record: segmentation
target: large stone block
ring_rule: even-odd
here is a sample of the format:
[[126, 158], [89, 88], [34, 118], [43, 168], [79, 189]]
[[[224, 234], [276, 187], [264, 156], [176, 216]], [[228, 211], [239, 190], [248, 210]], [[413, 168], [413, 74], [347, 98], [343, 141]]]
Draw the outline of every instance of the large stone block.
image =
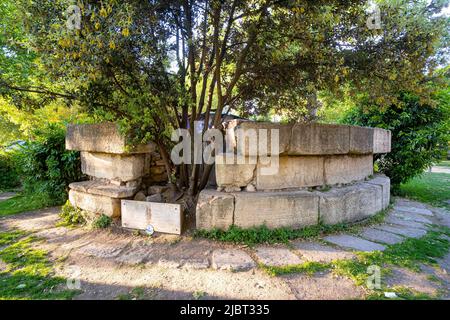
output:
[[[258, 149], [262, 155], [273, 155], [286, 154], [289, 148], [292, 125], [266, 122], [258, 122], [238, 120], [234, 120], [226, 123], [227, 132], [226, 141], [231, 142], [232, 146], [229, 150], [236, 148], [238, 154], [246, 156], [258, 156]], [[278, 147], [278, 150], [272, 150], [272, 143]]]
[[391, 131], [379, 128], [374, 128], [373, 143], [373, 153], [389, 153], [391, 150]]
[[86, 152], [82, 151], [81, 154], [81, 162], [82, 172], [87, 175], [95, 177], [126, 182], [139, 179], [144, 175], [144, 170], [146, 162], [144, 154], [126, 155], [99, 153]]
[[390, 180], [387, 176], [383, 175], [377, 175], [372, 179], [366, 182], [370, 184], [381, 186], [382, 190], [382, 203], [383, 209], [385, 209], [389, 206], [390, 200]]
[[324, 157], [310, 156], [286, 157], [278, 157], [278, 168], [274, 174], [269, 175], [261, 173], [261, 169], [267, 167], [258, 162], [256, 185], [258, 190], [269, 190], [289, 188], [294, 188], [314, 186], [319, 186], [324, 184]]
[[133, 197], [137, 191], [138, 187], [116, 186], [116, 185], [104, 183], [100, 181], [84, 181], [80, 182], [75, 182], [70, 184], [69, 188], [73, 190], [96, 195], [100, 195], [112, 198], [121, 198], [119, 199]]
[[196, 208], [196, 225], [197, 229], [210, 230], [216, 228], [225, 230], [233, 224], [234, 200], [234, 195], [232, 194], [220, 192], [213, 190], [202, 190], [199, 195]]
[[317, 124], [295, 124], [292, 131], [288, 155], [322, 155], [345, 154], [349, 152], [350, 131], [349, 126], [341, 125]]
[[94, 213], [100, 214], [104, 214], [111, 217], [120, 217], [121, 209], [120, 199], [112, 198], [105, 196], [100, 195], [96, 195], [74, 190], [69, 190], [69, 200], [72, 205], [81, 209]]
[[330, 156], [325, 159], [324, 164], [324, 174], [325, 184], [332, 185], [340, 183], [348, 183], [365, 179], [367, 177], [373, 174], [373, 159], [372, 155], [363, 155], [359, 156], [355, 155], [350, 156], [344, 155], [339, 156]]
[[253, 193], [243, 192], [235, 194], [234, 221], [234, 225], [244, 228], [248, 228], [258, 226], [265, 224], [270, 228], [291, 227], [295, 228], [318, 224], [318, 196], [306, 191], [280, 191], [278, 192], [255, 192]]
[[380, 186], [363, 183], [360, 183], [355, 185], [331, 190], [320, 194], [319, 208], [320, 216], [320, 220], [325, 224], [331, 225], [346, 222], [359, 221], [374, 215], [383, 209], [382, 202], [382, 189]]
[[350, 146], [349, 153], [356, 154], [369, 154], [373, 153], [373, 147], [374, 139], [373, 141], [374, 130], [373, 128], [354, 126], [350, 126]]
[[215, 173], [217, 185], [222, 187], [231, 186], [244, 187], [254, 180], [255, 175], [256, 163], [256, 157], [245, 157], [240, 155], [228, 154], [220, 154], [216, 156], [215, 163]]
[[121, 218], [123, 227], [128, 228], [144, 230], [151, 224], [155, 232], [159, 232], [177, 234], [181, 234], [182, 228], [182, 216], [181, 207], [179, 204], [159, 203], [127, 200], [123, 200], [121, 204]]
[[100, 124], [91, 124], [69, 125], [67, 129], [66, 140], [66, 149], [71, 150], [85, 151], [107, 153], [121, 154], [128, 153], [150, 153], [156, 149], [155, 143], [150, 143], [146, 145], [140, 145], [134, 148], [127, 148], [126, 138], [121, 135], [116, 124], [114, 123], [102, 123]]

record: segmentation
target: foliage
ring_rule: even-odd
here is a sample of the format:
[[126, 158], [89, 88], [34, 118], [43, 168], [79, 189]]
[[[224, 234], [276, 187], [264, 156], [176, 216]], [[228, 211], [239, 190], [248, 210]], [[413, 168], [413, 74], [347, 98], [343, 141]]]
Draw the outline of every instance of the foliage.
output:
[[37, 240], [32, 237], [25, 237], [24, 233], [20, 231], [11, 231], [7, 232], [0, 232], [0, 242], [9, 246], [0, 250], [0, 259], [6, 263], [6, 269], [0, 272], [0, 299], [70, 299], [78, 293], [72, 290], [58, 289], [67, 282], [63, 277], [54, 277], [51, 264], [47, 258], [47, 253], [43, 250], [34, 248], [33, 243]]
[[311, 261], [297, 265], [277, 266], [270, 266], [262, 265], [261, 268], [265, 271], [272, 276], [277, 276], [294, 273], [304, 273], [308, 275], [313, 275], [318, 272], [322, 272], [328, 270], [331, 266], [330, 264]]
[[450, 118], [450, 90], [439, 94], [436, 99], [438, 103], [434, 106], [427, 104], [422, 104], [417, 96], [405, 93], [400, 94], [399, 99], [401, 103], [384, 108], [375, 104], [366, 104], [352, 110], [344, 121], [351, 124], [374, 127], [379, 127], [391, 130], [392, 135], [391, 146], [391, 152], [378, 158], [377, 163], [379, 170], [390, 177], [394, 192], [398, 191], [399, 185], [422, 173], [427, 168], [441, 159], [441, 149], [446, 147], [449, 138]]
[[10, 153], [4, 153], [0, 151], [0, 192], [10, 190], [18, 187], [20, 183], [17, 171], [12, 154]]
[[[69, 183], [76, 181], [82, 180], [81, 165], [79, 152], [65, 150], [65, 129], [57, 125], [51, 124], [44, 128], [36, 130], [34, 133], [37, 139], [27, 144], [22, 154], [20, 167], [24, 188], [26, 193], [35, 193], [38, 191], [46, 194], [55, 204], [64, 203], [67, 196], [66, 190]], [[40, 190], [36, 190], [38, 186]]]
[[419, 176], [412, 179], [406, 183], [401, 185], [399, 193], [400, 195], [436, 206], [446, 207], [450, 210], [450, 203], [447, 202], [450, 200], [450, 174], [442, 173], [434, 173], [426, 172]]
[[112, 221], [112, 218], [104, 214], [103, 214], [93, 221], [92, 226], [94, 228], [99, 229], [103, 229], [107, 228], [111, 225]]
[[[381, 30], [372, 30], [365, 25], [369, 14], [367, 1], [256, 1], [218, 0], [178, 1], [121, 1], [113, 0], [76, 2], [81, 11], [80, 29], [68, 29], [67, 22], [70, 14], [64, 14], [69, 5], [66, 0], [9, 1], [3, 21], [14, 33], [1, 37], [9, 51], [19, 53], [32, 52], [25, 60], [31, 72], [45, 71], [47, 78], [41, 82], [39, 77], [15, 77], [19, 74], [13, 70], [0, 77], [5, 96], [19, 108], [29, 105], [24, 101], [31, 100], [34, 106], [58, 99], [65, 103], [78, 104], [101, 119], [118, 121], [132, 144], [155, 140], [163, 153], [171, 148], [170, 130], [174, 128], [188, 128], [206, 112], [205, 124], [210, 119], [216, 128], [221, 126], [220, 114], [226, 110], [250, 116], [263, 116], [274, 111], [288, 120], [313, 119], [318, 106], [318, 92], [325, 91], [339, 96], [345, 87], [352, 93], [364, 91], [380, 104], [385, 105], [395, 102], [397, 91], [408, 90], [426, 98], [428, 89], [424, 82], [441, 60], [448, 20], [438, 15], [444, 5], [443, 1], [378, 1], [383, 25]], [[179, 184], [194, 194], [206, 185], [211, 165], [200, 174], [198, 165], [180, 169]], [[10, 54], [7, 63], [13, 65], [15, 56]], [[208, 119], [210, 111], [216, 109], [216, 117]], [[165, 159], [168, 172], [175, 168]], [[15, 45], [17, 39], [27, 38], [19, 46]], [[16, 20], [26, 22], [25, 30]]]
[[69, 226], [83, 224], [86, 222], [81, 209], [75, 207], [74, 208], [68, 200], [64, 205], [65, 206], [62, 206], [60, 215], [59, 215], [63, 222], [62, 224], [65, 225]]

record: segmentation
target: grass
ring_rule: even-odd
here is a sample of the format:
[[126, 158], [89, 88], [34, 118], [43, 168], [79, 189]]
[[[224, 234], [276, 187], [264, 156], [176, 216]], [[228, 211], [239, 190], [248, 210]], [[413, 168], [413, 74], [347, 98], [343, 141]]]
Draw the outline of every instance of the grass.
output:
[[274, 266], [260, 265], [260, 268], [267, 272], [270, 276], [277, 276], [295, 273], [304, 273], [309, 275], [313, 275], [318, 272], [326, 271], [331, 268], [331, 264], [322, 263], [316, 262], [304, 262], [306, 263], [296, 265], [280, 266]]
[[53, 205], [49, 200], [46, 194], [30, 194], [32, 195], [25, 194], [21, 194], [14, 197], [0, 202], [0, 216], [6, 216], [16, 214], [23, 212], [35, 210], [47, 207]]
[[442, 161], [436, 164], [436, 166], [447, 167], [449, 167], [450, 169], [450, 160], [442, 160]]
[[450, 174], [442, 173], [431, 173], [427, 172], [400, 186], [400, 195], [436, 206], [445, 207], [450, 209], [450, 204], [444, 202], [450, 200]]
[[232, 226], [226, 231], [218, 229], [208, 230], [196, 230], [193, 237], [202, 238], [206, 238], [222, 242], [229, 242], [237, 244], [245, 244], [249, 246], [253, 246], [257, 244], [269, 244], [282, 243], [287, 244], [290, 240], [299, 239], [311, 239], [328, 234], [340, 232], [348, 232], [352, 233], [357, 231], [363, 226], [382, 222], [387, 212], [390, 208], [384, 210], [372, 217], [359, 224], [353, 224], [344, 223], [333, 225], [326, 225], [319, 223], [318, 225], [307, 227], [301, 229], [283, 228], [269, 229], [266, 225], [245, 229], [236, 226]]
[[63, 287], [66, 283], [66, 279], [54, 276], [52, 270], [52, 265], [47, 258], [47, 252], [33, 247], [32, 244], [39, 240], [31, 236], [27, 236], [23, 231], [0, 232], [0, 244], [8, 246], [0, 250], [0, 258], [6, 265], [6, 269], [0, 272], [0, 300], [9, 299], [70, 299], [79, 292], [65, 289]]

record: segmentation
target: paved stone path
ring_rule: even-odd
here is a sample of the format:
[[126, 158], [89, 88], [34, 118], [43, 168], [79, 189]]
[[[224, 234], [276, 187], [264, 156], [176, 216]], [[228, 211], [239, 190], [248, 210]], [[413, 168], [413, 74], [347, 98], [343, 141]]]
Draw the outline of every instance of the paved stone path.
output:
[[[272, 277], [259, 268], [260, 264], [277, 267], [295, 265], [311, 261], [325, 263], [340, 260], [354, 259], [358, 251], [372, 252], [376, 250], [385, 250], [388, 245], [399, 243], [410, 237], [418, 238], [424, 235], [432, 224], [450, 225], [450, 213], [443, 209], [435, 208], [416, 202], [398, 198], [395, 205], [382, 224], [362, 228], [357, 234], [335, 234], [313, 241], [294, 240], [287, 245], [262, 245], [252, 248], [200, 239], [194, 239], [188, 236], [157, 235], [152, 238], [136, 235], [116, 227], [106, 230], [89, 230], [82, 228], [57, 227], [59, 208], [51, 208], [8, 217], [0, 219], [0, 231], [16, 228], [32, 232], [46, 241], [37, 244], [49, 252], [51, 258], [58, 262], [64, 256], [64, 263], [58, 265], [58, 275], [71, 277], [70, 268], [75, 266], [80, 269], [83, 293], [77, 298], [84, 299], [113, 299], [137, 286], [144, 286], [152, 290], [152, 299], [192, 299], [195, 292], [205, 292], [206, 298], [259, 299], [362, 299], [367, 291], [354, 284], [350, 279], [339, 277], [330, 271], [318, 273], [312, 276], [301, 274]], [[450, 254], [438, 261], [440, 268], [424, 266], [421, 274], [397, 267], [385, 282], [389, 286], [404, 286], [422, 292], [432, 294], [445, 292], [444, 296], [449, 297], [450, 285]], [[430, 280], [432, 276], [440, 282]]]
[[446, 173], [450, 174], [450, 168], [446, 167], [438, 166], [434, 166], [433, 168], [432, 166], [431, 172], [436, 173]]
[[0, 193], [0, 201], [4, 201], [9, 199], [12, 198], [18, 194], [14, 192], [3, 192], [5, 193]]

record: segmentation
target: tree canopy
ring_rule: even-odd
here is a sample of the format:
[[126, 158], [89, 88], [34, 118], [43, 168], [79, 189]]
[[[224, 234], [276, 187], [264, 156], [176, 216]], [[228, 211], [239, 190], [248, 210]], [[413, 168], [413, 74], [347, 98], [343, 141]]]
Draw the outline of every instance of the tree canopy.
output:
[[[400, 91], [412, 92], [425, 101], [430, 98], [428, 82], [434, 78], [434, 69], [445, 64], [447, 19], [439, 15], [446, 1], [369, 1], [281, 0], [161, 0], [96, 1], [84, 0], [75, 2], [62, 0], [18, 0], [14, 6], [7, 0], [1, 9], [7, 12], [1, 25], [15, 25], [15, 21], [23, 22], [15, 35], [15, 27], [2, 34], [0, 39], [2, 68], [0, 79], [1, 93], [17, 106], [26, 107], [31, 94], [34, 102], [46, 103], [41, 99], [56, 99], [82, 106], [87, 112], [103, 119], [118, 121], [124, 131], [132, 134], [134, 144], [155, 140], [171, 172], [172, 166], [167, 156], [170, 145], [170, 131], [174, 128], [193, 128], [193, 122], [205, 114], [205, 129], [210, 120], [219, 129], [222, 112], [236, 112], [243, 116], [262, 115], [272, 112], [283, 116], [288, 121], [313, 121], [320, 105], [317, 94], [324, 92], [335, 97], [358, 94], [364, 94], [382, 107], [395, 103]], [[180, 185], [189, 187], [193, 194], [205, 186], [211, 166], [206, 166], [201, 178], [199, 166], [180, 168]], [[367, 21], [373, 14], [373, 2], [379, 9], [380, 28], [370, 28]], [[40, 81], [36, 74], [45, 75], [47, 82]], [[67, 11], [74, 3], [80, 11]], [[18, 68], [18, 61], [24, 59], [24, 68]], [[70, 25], [79, 18], [79, 25]], [[214, 109], [214, 119], [208, 119]]]

